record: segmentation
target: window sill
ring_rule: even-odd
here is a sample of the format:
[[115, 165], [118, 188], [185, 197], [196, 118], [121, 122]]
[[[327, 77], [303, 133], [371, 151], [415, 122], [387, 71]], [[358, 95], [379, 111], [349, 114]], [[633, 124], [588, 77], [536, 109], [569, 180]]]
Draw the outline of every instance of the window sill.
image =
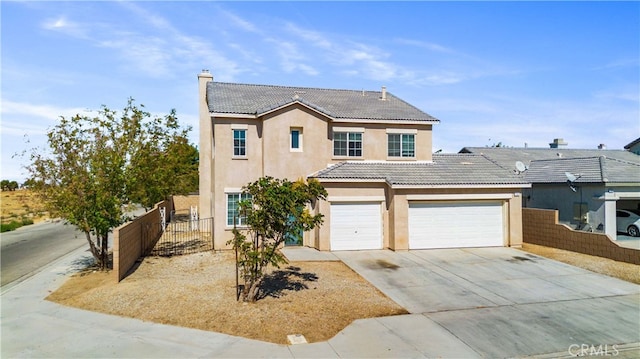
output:
[[232, 160], [248, 160], [248, 157], [244, 156], [245, 157], [234, 156], [233, 155]]
[[[245, 225], [243, 226], [239, 226], [238, 224], [235, 228], [238, 229], [239, 230], [245, 230], [249, 229], [249, 227]], [[234, 228], [234, 227], [232, 226], [226, 226], [224, 230], [227, 231], [232, 231]]]
[[290, 152], [301, 153], [304, 151], [301, 149], [296, 149], [290, 148]]
[[364, 160], [364, 157], [362, 156], [357, 157], [349, 156], [333, 156], [332, 159], [333, 160], [343, 161], [348, 160]]
[[396, 157], [388, 156], [387, 159], [387, 161], [415, 161], [418, 159], [415, 157]]

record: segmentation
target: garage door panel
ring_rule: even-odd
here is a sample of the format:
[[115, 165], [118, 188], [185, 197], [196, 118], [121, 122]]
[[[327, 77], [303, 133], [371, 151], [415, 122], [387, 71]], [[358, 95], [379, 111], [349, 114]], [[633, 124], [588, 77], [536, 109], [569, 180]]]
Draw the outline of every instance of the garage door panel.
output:
[[504, 236], [502, 202], [476, 202], [462, 203], [411, 203], [409, 207], [409, 245], [410, 249], [469, 247], [502, 246]]
[[331, 250], [349, 250], [382, 249], [382, 228], [380, 203], [332, 203], [331, 206], [330, 234], [331, 238]]

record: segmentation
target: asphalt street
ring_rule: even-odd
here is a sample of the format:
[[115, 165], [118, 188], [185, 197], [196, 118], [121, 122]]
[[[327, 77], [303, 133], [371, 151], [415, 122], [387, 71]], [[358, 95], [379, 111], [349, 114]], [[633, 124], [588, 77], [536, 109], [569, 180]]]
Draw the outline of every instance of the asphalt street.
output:
[[82, 246], [89, 246], [83, 233], [76, 230], [72, 225], [64, 225], [62, 221], [43, 223], [22, 227], [14, 231], [2, 233], [0, 237], [0, 257], [1, 287], [17, 280], [22, 280], [37, 272], [42, 267]]

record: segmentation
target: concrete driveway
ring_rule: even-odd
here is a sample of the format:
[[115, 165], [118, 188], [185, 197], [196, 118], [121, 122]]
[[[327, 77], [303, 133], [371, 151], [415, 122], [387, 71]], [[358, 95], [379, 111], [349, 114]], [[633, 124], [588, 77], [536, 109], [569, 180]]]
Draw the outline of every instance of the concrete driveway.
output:
[[[420, 250], [397, 252], [384, 250], [370, 251], [334, 252], [336, 256], [392, 299], [416, 315], [410, 321], [404, 320], [403, 337], [414, 331], [417, 344], [436, 341], [446, 348], [447, 343], [464, 353], [490, 357], [516, 357], [545, 354], [569, 357], [583, 350], [595, 352], [607, 350], [610, 356], [615, 352], [634, 356], [640, 354], [640, 286], [510, 248], [477, 248], [471, 249]], [[394, 324], [379, 320], [388, 328]], [[412, 325], [408, 330], [406, 324], [412, 321]], [[392, 317], [382, 319], [393, 322]]]

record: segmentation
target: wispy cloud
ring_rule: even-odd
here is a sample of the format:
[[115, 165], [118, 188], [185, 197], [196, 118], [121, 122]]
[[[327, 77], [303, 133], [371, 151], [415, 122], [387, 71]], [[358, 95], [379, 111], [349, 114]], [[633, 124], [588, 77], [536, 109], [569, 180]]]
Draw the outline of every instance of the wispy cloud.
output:
[[220, 10], [220, 14], [230, 21], [234, 26], [243, 30], [247, 32], [261, 34], [262, 32], [259, 26], [257, 26], [234, 13], [224, 10]]
[[0, 113], [2, 114], [4, 127], [6, 116], [15, 117], [15, 115], [27, 116], [31, 116], [43, 119], [54, 121], [61, 116], [69, 117], [78, 114], [86, 114], [92, 112], [91, 110], [80, 108], [67, 108], [49, 105], [35, 105], [31, 103], [20, 102], [16, 102], [6, 99], [2, 99], [1, 103], [2, 105]]
[[69, 20], [68, 16], [61, 16], [47, 20], [42, 24], [42, 28], [89, 41], [93, 46], [106, 48], [114, 50], [122, 62], [121, 70], [133, 70], [151, 77], [170, 77], [179, 70], [201, 66], [204, 59], [218, 70], [223, 75], [223, 79], [231, 80], [242, 71], [237, 63], [214, 49], [211, 43], [199, 37], [188, 35], [180, 31], [167, 19], [147, 10], [141, 5], [129, 2], [116, 3], [132, 13], [137, 19], [150, 25], [156, 30], [152, 33], [136, 30], [134, 26], [126, 26], [126, 22], [118, 23], [116, 19], [82, 23]]
[[623, 68], [634, 67], [640, 67], [640, 59], [636, 58], [620, 58], [622, 59], [617, 59], [609, 62], [601, 66], [594, 67], [593, 70], [603, 70]]
[[68, 19], [64, 16], [58, 16], [60, 17], [50, 18], [46, 20], [42, 23], [42, 28], [48, 30], [58, 32], [70, 36], [77, 38], [85, 39], [89, 39], [87, 25], [82, 23], [76, 22]]
[[400, 38], [395, 40], [398, 44], [422, 48], [430, 51], [435, 52], [447, 54], [454, 54], [458, 52], [450, 48], [435, 43], [423, 41], [407, 39]]

